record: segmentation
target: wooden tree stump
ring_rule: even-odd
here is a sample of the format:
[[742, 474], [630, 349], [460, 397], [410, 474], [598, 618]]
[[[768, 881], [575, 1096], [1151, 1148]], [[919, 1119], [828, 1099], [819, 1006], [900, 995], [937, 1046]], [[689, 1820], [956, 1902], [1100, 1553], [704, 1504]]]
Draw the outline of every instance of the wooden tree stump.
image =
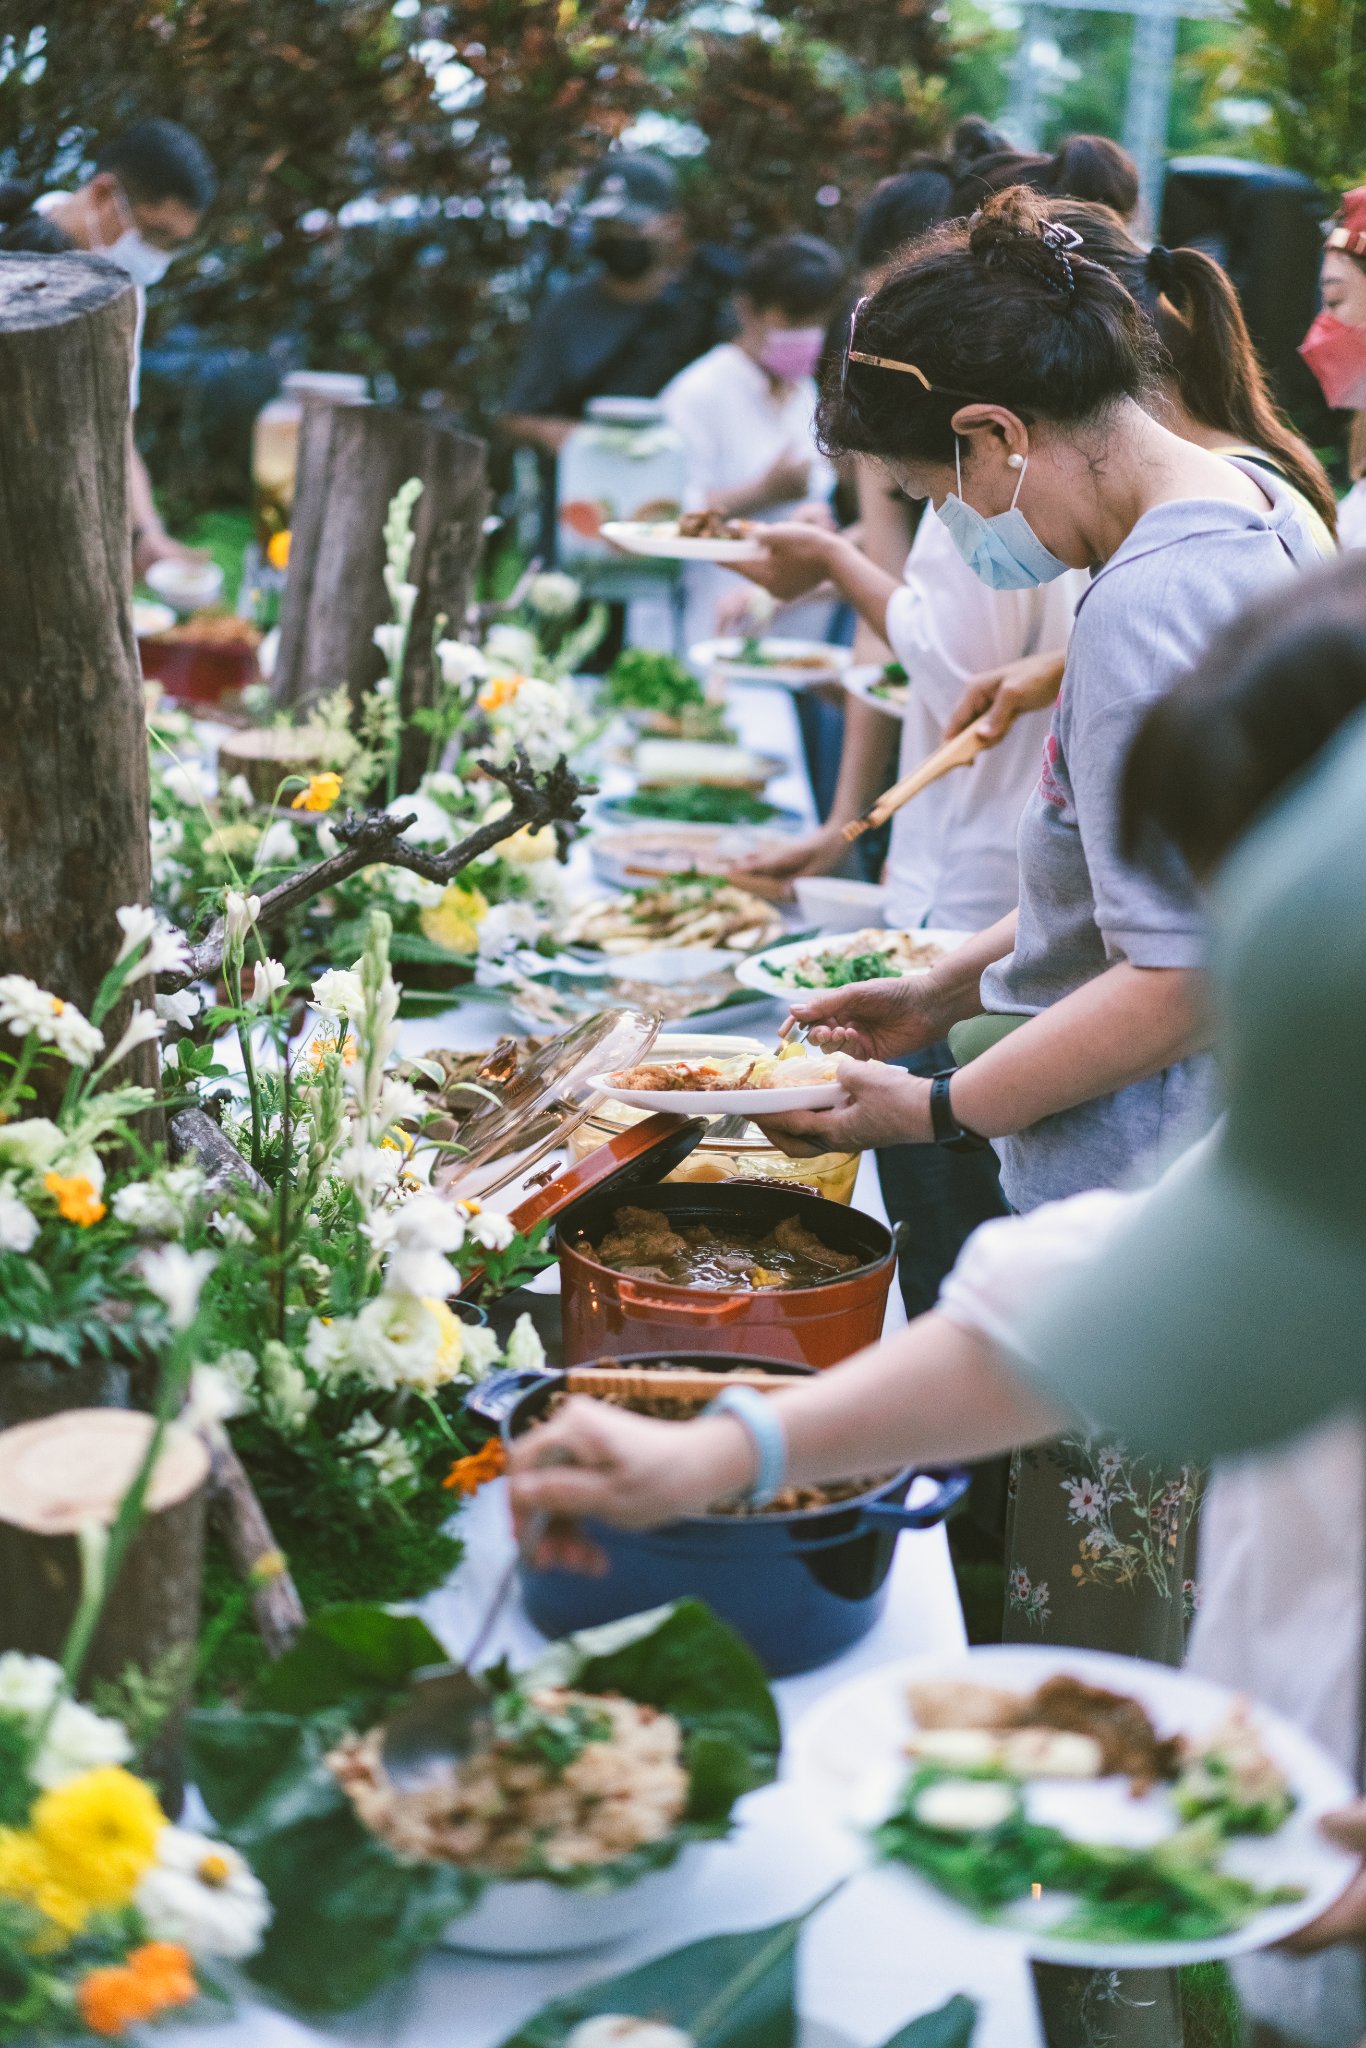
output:
[[[153, 1418], [140, 1412], [100, 1408], [72, 1410], [0, 1432], [0, 1647], [59, 1659], [80, 1599], [81, 1572], [77, 1532], [88, 1521], [109, 1528], [152, 1440]], [[84, 1690], [98, 1679], [119, 1680], [130, 1667], [159, 1677], [187, 1699], [199, 1621], [209, 1454], [195, 1434], [172, 1424], [147, 1491], [146, 1512], [108, 1597], [81, 1682]], [[172, 1713], [158, 1740], [148, 1768], [175, 1797], [180, 1711]]]
[[[109, 263], [82, 255], [13, 254], [0, 263], [0, 481], [6, 509], [0, 575], [0, 973], [21, 972], [88, 1011], [100, 979], [118, 951], [117, 906], [149, 900], [148, 773], [143, 693], [132, 623], [128, 496], [129, 390], [136, 299], [130, 281]], [[122, 1064], [118, 1079], [154, 1082], [157, 1070], [155, 1046], [145, 1045]], [[111, 1043], [126, 1022], [127, 1006], [105, 1024]]]
[[[425, 484], [414, 514], [415, 547], [409, 578], [419, 587], [401, 696], [405, 714], [432, 701], [434, 685], [430, 648], [434, 618], [443, 613], [458, 637], [474, 585], [488, 500], [484, 443], [413, 414], [378, 407], [354, 408], [309, 402], [302, 425], [289, 566], [273, 686], [278, 703], [294, 709], [343, 684], [358, 693], [378, 681], [385, 666], [372, 638], [375, 626], [391, 617], [383, 580], [384, 552], [382, 530], [388, 503], [400, 485], [415, 475]], [[409, 733], [401, 766], [400, 790], [412, 787], [426, 757], [426, 735]]]

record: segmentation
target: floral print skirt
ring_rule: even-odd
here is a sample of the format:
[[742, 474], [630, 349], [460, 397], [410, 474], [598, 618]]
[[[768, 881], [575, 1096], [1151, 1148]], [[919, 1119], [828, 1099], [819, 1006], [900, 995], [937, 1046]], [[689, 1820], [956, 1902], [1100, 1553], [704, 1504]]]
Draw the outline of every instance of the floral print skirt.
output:
[[[1183, 1657], [1186, 1626], [1196, 1603], [1194, 1568], [1200, 1478], [1190, 1467], [1164, 1471], [1132, 1456], [1112, 1438], [1070, 1435], [1016, 1454], [1011, 1466], [1004, 1639], [1111, 1651], [1176, 1665]], [[1036, 1964], [1034, 1975], [1047, 2048], [1182, 2048], [1179, 1981], [1175, 1972], [1091, 1971]]]

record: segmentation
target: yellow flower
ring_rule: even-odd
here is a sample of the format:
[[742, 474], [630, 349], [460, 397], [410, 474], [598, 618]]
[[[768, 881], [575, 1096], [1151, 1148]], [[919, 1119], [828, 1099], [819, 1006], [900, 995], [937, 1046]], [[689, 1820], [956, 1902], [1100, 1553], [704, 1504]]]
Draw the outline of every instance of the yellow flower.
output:
[[141, 1875], [154, 1861], [158, 1834], [168, 1824], [153, 1791], [144, 1782], [120, 1767], [99, 1767], [58, 1788], [42, 1793], [32, 1807], [32, 1833], [68, 1888], [93, 1909], [113, 1909], [130, 1903]]
[[332, 1034], [316, 1034], [308, 1045], [308, 1056], [310, 1064], [315, 1071], [320, 1071], [328, 1057], [338, 1052], [344, 1065], [353, 1065], [358, 1055], [358, 1046], [354, 1033], [347, 1032], [343, 1040]]
[[89, 1902], [68, 1885], [49, 1854], [32, 1832], [0, 1828], [0, 1896], [15, 1900], [42, 1914], [52, 1927], [33, 1944], [40, 1951], [63, 1945], [60, 1937], [78, 1934], [90, 1912]]
[[322, 813], [331, 809], [337, 802], [341, 792], [342, 784], [340, 775], [333, 771], [323, 771], [312, 774], [306, 788], [293, 797], [291, 807], [314, 813]]
[[524, 825], [500, 845], [498, 851], [501, 856], [517, 864], [528, 865], [555, 858], [558, 850], [554, 829], [551, 825], [536, 829]]
[[422, 1304], [438, 1323], [440, 1334], [437, 1352], [431, 1376], [437, 1383], [444, 1383], [459, 1376], [464, 1356], [464, 1339], [462, 1323], [445, 1302], [433, 1297], [422, 1297]]
[[62, 1218], [88, 1228], [103, 1218], [107, 1212], [92, 1182], [84, 1175], [63, 1176], [55, 1171], [49, 1171], [44, 1177], [44, 1187], [55, 1199]]
[[290, 529], [283, 529], [272, 535], [267, 544], [266, 554], [269, 565], [278, 571], [287, 569], [289, 559], [291, 539]]
[[525, 678], [514, 674], [493, 677], [478, 696], [479, 707], [488, 713], [498, 711], [514, 701]]
[[432, 942], [455, 954], [471, 954], [477, 950], [479, 924], [487, 914], [489, 907], [487, 900], [477, 888], [451, 883], [438, 902], [423, 909], [419, 915], [422, 934]]

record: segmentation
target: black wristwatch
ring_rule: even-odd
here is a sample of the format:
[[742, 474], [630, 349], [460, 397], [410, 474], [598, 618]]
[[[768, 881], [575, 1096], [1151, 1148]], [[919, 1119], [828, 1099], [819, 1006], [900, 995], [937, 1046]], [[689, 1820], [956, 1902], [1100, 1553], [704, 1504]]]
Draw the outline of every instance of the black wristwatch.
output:
[[935, 1074], [931, 1079], [930, 1108], [933, 1137], [935, 1144], [949, 1151], [964, 1153], [979, 1151], [988, 1148], [989, 1140], [967, 1129], [959, 1123], [952, 1108], [950, 1089], [952, 1079], [959, 1069], [953, 1068]]

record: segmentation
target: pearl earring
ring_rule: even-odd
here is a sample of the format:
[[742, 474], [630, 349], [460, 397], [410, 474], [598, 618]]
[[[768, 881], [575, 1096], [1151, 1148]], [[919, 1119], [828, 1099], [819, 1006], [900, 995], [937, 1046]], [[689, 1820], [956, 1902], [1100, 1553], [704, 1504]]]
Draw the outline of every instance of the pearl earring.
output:
[[1020, 453], [1011, 453], [1007, 459], [1007, 466], [1014, 470], [1018, 470], [1024, 467], [1025, 458]]

